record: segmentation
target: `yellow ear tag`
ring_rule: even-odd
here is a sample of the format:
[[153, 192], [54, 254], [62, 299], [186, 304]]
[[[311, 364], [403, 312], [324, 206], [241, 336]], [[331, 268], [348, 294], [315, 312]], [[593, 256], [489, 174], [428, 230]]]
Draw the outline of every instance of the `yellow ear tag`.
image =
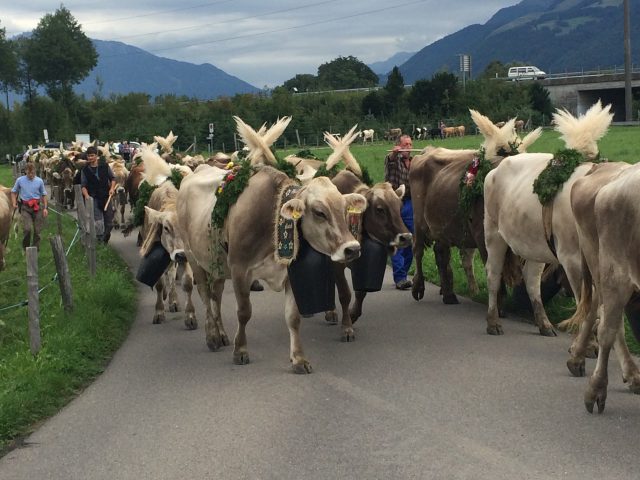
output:
[[291, 215], [294, 220], [299, 220], [297, 219], [301, 218], [301, 212], [298, 210], [294, 210]]
[[226, 165], [226, 169], [230, 169], [229, 170], [233, 168], [234, 167], [234, 163], [232, 161], [230, 162]]
[[362, 209], [359, 208], [354, 206], [350, 206], [349, 208], [348, 206], [347, 212], [351, 214], [355, 213], [357, 214], [362, 213]]

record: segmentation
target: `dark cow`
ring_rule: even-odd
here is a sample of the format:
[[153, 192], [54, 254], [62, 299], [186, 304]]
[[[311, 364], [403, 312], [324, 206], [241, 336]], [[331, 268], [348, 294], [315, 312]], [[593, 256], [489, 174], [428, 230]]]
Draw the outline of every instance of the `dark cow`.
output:
[[[387, 247], [389, 254], [393, 254], [399, 248], [410, 247], [412, 236], [403, 222], [400, 214], [401, 206], [401, 199], [404, 194], [404, 185], [394, 191], [389, 182], [377, 183], [372, 187], [368, 187], [353, 173], [347, 170], [342, 170], [332, 180], [341, 194], [356, 193], [363, 195], [367, 201], [367, 207], [363, 214], [362, 222], [363, 226], [363, 233]], [[351, 291], [345, 276], [345, 265], [336, 263], [335, 268], [337, 289], [342, 310], [342, 340], [347, 342], [355, 340], [353, 324], [362, 315], [362, 305], [367, 292], [361, 291], [356, 291], [354, 304], [350, 310], [349, 306], [351, 301]], [[332, 323], [336, 323], [336, 311], [326, 313], [326, 319]]]
[[[432, 242], [441, 283], [441, 293], [445, 304], [457, 304], [458, 300], [453, 290], [453, 278], [450, 262], [450, 250], [452, 246], [462, 249], [479, 249], [482, 259], [486, 259], [483, 224], [483, 204], [481, 200], [472, 206], [472, 210], [463, 215], [459, 208], [460, 183], [473, 158], [479, 155], [479, 150], [453, 150], [442, 148], [429, 147], [421, 154], [413, 158], [410, 173], [410, 182], [414, 211], [414, 255], [416, 263], [416, 273], [413, 279], [412, 294], [415, 300], [422, 299], [425, 291], [422, 261], [425, 247]], [[484, 148], [486, 158], [496, 165], [501, 159], [496, 153], [501, 149], [509, 150], [511, 144], [519, 143], [519, 148], [523, 150], [537, 139], [542, 132], [539, 128], [520, 142], [514, 130], [514, 119], [501, 128], [496, 127], [488, 118], [471, 109], [472, 117], [485, 137]], [[472, 273], [468, 273], [470, 288], [475, 284]], [[467, 269], [471, 271], [470, 257], [466, 257]]]

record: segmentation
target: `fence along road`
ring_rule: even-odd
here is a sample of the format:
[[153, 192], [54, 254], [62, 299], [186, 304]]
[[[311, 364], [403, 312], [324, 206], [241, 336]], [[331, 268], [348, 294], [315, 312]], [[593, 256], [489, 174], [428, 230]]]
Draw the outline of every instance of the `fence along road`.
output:
[[[485, 306], [464, 300], [457, 306], [443, 306], [435, 287], [428, 288], [424, 300], [415, 303], [408, 292], [396, 291], [388, 274], [383, 291], [367, 296], [364, 315], [356, 325], [356, 343], [340, 343], [340, 327], [326, 325], [322, 314], [303, 320], [302, 339], [315, 373], [302, 377], [292, 374], [288, 363], [288, 333], [284, 323], [282, 294], [266, 291], [252, 294], [254, 316], [247, 329], [252, 364], [244, 366], [233, 365], [231, 346], [213, 354], [205, 347], [201, 301], [195, 300], [200, 322], [199, 330], [185, 331], [180, 313], [169, 314], [167, 323], [152, 326], [155, 296], [148, 287], [139, 286], [139, 309], [131, 333], [102, 376], [67, 407], [44, 424], [19, 448], [0, 459], [0, 476], [3, 480], [46, 479], [298, 479], [525, 479], [637, 479], [637, 434], [640, 429], [640, 398], [627, 391], [612, 354], [609, 394], [604, 415], [587, 414], [582, 399], [587, 379], [570, 377], [565, 365], [570, 338], [565, 333], [556, 338], [541, 338], [533, 325], [512, 319], [505, 320], [505, 336], [495, 337], [485, 334]], [[115, 231], [111, 242], [135, 270], [138, 262], [135, 234], [125, 239]], [[223, 300], [223, 316], [229, 335], [235, 333], [235, 301], [228, 281]], [[593, 371], [594, 360], [587, 360], [587, 371]]]

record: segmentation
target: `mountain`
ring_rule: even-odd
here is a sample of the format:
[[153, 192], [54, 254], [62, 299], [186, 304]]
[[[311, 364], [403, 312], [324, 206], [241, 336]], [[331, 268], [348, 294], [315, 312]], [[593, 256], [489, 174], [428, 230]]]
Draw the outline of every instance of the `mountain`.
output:
[[[232, 96], [239, 93], [256, 93], [259, 89], [235, 77], [208, 63], [198, 65], [156, 56], [141, 49], [117, 41], [92, 40], [98, 53], [98, 63], [90, 75], [73, 89], [78, 93], [90, 98], [97, 90], [104, 96], [108, 96], [112, 93], [123, 94], [134, 92], [145, 92], [153, 97], [163, 94], [172, 94], [202, 99], [212, 99], [222, 96]], [[100, 83], [98, 88], [98, 78]]]
[[416, 52], [398, 52], [391, 57], [383, 61], [373, 62], [375, 63], [368, 64], [369, 68], [375, 73], [379, 75], [385, 75], [392, 70], [394, 66], [399, 66], [406, 62], [409, 58], [413, 56]]
[[[473, 78], [481, 73], [490, 62], [497, 60], [503, 63], [520, 62], [538, 67], [547, 73], [569, 72], [624, 65], [623, 24], [623, 0], [523, 0], [516, 5], [499, 10], [489, 21], [482, 25], [476, 24], [468, 26], [425, 47], [399, 66], [406, 84], [411, 84], [420, 79], [429, 79], [439, 71], [459, 72], [459, 54], [470, 54]], [[640, 64], [640, 22], [633, 21], [640, 13], [640, 0], [629, 0], [631, 16], [631, 42], [632, 64]]]
[[[108, 97], [112, 94], [125, 94], [135, 92], [143, 92], [153, 97], [164, 94], [172, 94], [203, 100], [214, 99], [221, 96], [231, 96], [241, 93], [256, 93], [260, 89], [207, 63], [199, 65], [156, 56], [139, 48], [119, 42], [91, 39], [98, 54], [98, 64], [82, 82], [74, 86], [74, 91], [90, 99], [97, 91], [104, 97]], [[10, 93], [10, 103], [21, 98]], [[43, 93], [44, 89], [38, 89]]]

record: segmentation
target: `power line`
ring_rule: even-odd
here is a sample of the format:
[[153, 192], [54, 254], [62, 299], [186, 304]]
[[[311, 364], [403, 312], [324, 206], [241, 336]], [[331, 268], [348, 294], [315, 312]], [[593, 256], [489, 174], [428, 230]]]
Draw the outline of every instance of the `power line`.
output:
[[294, 7], [286, 9], [278, 10], [261, 14], [237, 18], [227, 21], [223, 21], [219, 22], [202, 24], [172, 29], [168, 29], [140, 34], [129, 35], [118, 37], [112, 40], [119, 40], [131, 38], [135, 38], [144, 36], [155, 35], [159, 33], [164, 33], [208, 27], [218, 25], [227, 24], [230, 22], [236, 22], [263, 17], [271, 15], [290, 12], [295, 10], [299, 10], [335, 2], [340, 0], [328, 0], [320, 2]]
[[[371, 10], [350, 15], [304, 24], [272, 30], [262, 32], [239, 35], [213, 40], [175, 45], [163, 48], [155, 48], [140, 53], [153, 53], [179, 49], [202, 45], [214, 44], [232, 40], [255, 37], [260, 36], [314, 26], [373, 14], [426, 2], [428, 0], [418, 0], [389, 6], [375, 10]], [[108, 58], [122, 56], [132, 54], [116, 54], [107, 56]]]

